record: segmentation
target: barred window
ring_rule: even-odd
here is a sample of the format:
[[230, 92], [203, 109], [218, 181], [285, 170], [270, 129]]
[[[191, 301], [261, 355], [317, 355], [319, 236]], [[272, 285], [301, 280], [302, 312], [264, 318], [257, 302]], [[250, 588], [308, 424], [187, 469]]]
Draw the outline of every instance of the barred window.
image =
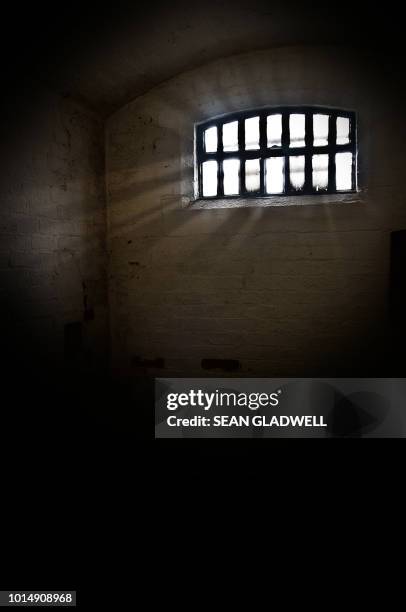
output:
[[356, 191], [356, 120], [354, 112], [330, 108], [302, 106], [298, 107], [283, 107], [254, 110], [223, 116], [196, 126], [196, 163], [198, 178], [198, 197], [203, 198], [241, 198], [352, 192]]

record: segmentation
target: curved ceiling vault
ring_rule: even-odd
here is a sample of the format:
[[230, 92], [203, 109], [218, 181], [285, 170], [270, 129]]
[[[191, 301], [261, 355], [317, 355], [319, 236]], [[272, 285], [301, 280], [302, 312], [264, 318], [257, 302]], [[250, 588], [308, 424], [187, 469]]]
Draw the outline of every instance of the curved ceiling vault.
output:
[[25, 20], [25, 32], [19, 35], [32, 36], [33, 59], [37, 51], [35, 71], [26, 58], [22, 58], [26, 71], [31, 71], [60, 91], [81, 101], [104, 117], [154, 86], [182, 72], [218, 58], [257, 49], [295, 44], [356, 43], [360, 45], [393, 40], [392, 30], [396, 21], [390, 13], [375, 14], [372, 4], [361, 6], [347, 0], [333, 4], [327, 1], [300, 2], [296, 0], [207, 0], [200, 2], [180, 0], [166, 1], [157, 0], [145, 6], [137, 2], [125, 3], [116, 2], [105, 10], [98, 4], [70, 2], [64, 14], [59, 7], [55, 13], [55, 20], [44, 20], [37, 7]]

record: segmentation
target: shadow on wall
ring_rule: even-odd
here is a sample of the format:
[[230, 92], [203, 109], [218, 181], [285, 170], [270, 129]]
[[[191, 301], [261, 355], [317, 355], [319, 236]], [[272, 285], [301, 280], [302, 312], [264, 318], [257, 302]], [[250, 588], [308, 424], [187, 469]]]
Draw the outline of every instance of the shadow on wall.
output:
[[108, 328], [104, 175], [103, 127], [99, 121], [76, 103], [33, 85], [30, 97], [30, 114], [26, 112], [27, 98], [17, 100], [2, 118], [5, 126], [1, 147], [3, 170], [1, 181], [0, 275], [2, 296], [0, 318], [5, 393], [9, 392], [12, 401], [3, 414], [3, 423], [8, 422], [47, 431], [52, 424], [58, 422], [68, 429], [84, 416], [85, 397], [97, 397], [108, 367]]
[[[224, 373], [232, 359], [239, 364], [234, 375], [358, 375], [389, 371], [388, 307], [389, 230], [406, 216], [394, 203], [397, 186], [393, 173], [375, 173], [363, 197], [345, 206], [337, 203], [282, 208], [195, 210], [186, 207], [193, 191], [193, 123], [214, 115], [261, 104], [301, 103], [305, 94], [307, 102], [357, 108], [361, 114], [361, 126], [364, 133], [386, 112], [388, 102], [378, 95], [372, 108], [368, 91], [373, 71], [367, 66], [360, 81], [350, 69], [355, 58], [348, 49], [325, 52], [289, 49], [227, 58], [171, 80], [118, 112], [108, 123], [108, 178], [110, 233], [110, 293], [114, 370], [125, 375], [208, 375]], [[378, 162], [377, 143], [365, 141], [361, 165], [364, 174]], [[379, 138], [397, 121], [389, 116]], [[322, 71], [335, 74], [334, 84]], [[338, 72], [331, 69], [339, 60], [342, 64]], [[207, 371], [205, 363], [219, 364]]]
[[[276, 374], [281, 366], [299, 373], [314, 374], [315, 362], [318, 373], [366, 371], [372, 367], [378, 370], [386, 360], [386, 354], [382, 314], [385, 282], [384, 269], [375, 256], [365, 255], [376, 244], [380, 249], [378, 257], [385, 253], [380, 230], [372, 231], [366, 238], [350, 232], [329, 231], [329, 209], [307, 210], [308, 216], [317, 213], [324, 231], [291, 231], [281, 228], [286, 212], [273, 210], [193, 211], [170, 210], [170, 197], [166, 196], [160, 203], [137, 214], [131, 205], [121, 225], [115, 225], [112, 240], [112, 257], [111, 290], [121, 318], [116, 322], [123, 326], [122, 340], [129, 345], [124, 351], [132, 352], [132, 362], [136, 372], [145, 375], [154, 370], [154, 359], [171, 363], [175, 356], [182, 357], [179, 374], [195, 371], [208, 360], [218, 360], [218, 371], [228, 371], [220, 364], [238, 355], [240, 363], [250, 359], [248, 344], [252, 343], [251, 356], [263, 362], [251, 365], [262, 367], [267, 374]], [[264, 215], [272, 216], [280, 230], [263, 231]], [[203, 230], [193, 232], [193, 228], [204, 223]]]
[[[75, 396], [87, 397], [97, 411], [91, 395], [115, 404], [113, 395], [104, 392], [108, 338], [106, 286], [109, 282], [114, 357], [113, 370], [127, 399], [118, 411], [130, 409], [138, 402], [147, 411], [151, 375], [263, 375], [382, 375], [392, 367], [387, 335], [388, 227], [394, 224], [390, 202], [382, 214], [382, 192], [370, 192], [368, 200], [346, 207], [335, 204], [274, 209], [186, 210], [193, 178], [191, 121], [207, 112], [201, 92], [196, 92], [199, 108], [170, 83], [171, 95], [166, 97], [166, 85], [121, 112], [117, 129], [110, 127], [108, 184], [110, 202], [109, 275], [106, 279], [104, 204], [101, 186], [104, 174], [100, 125], [75, 107], [51, 113], [40, 111], [56, 122], [37, 143], [35, 132], [22, 160], [20, 147], [27, 137], [23, 130], [3, 156], [9, 160], [3, 221], [4, 272], [3, 347], [7, 360], [7, 376], [17, 381], [25, 378], [28, 371], [33, 384], [54, 378], [76, 406]], [[253, 92], [239, 93], [223, 86], [226, 104], [235, 106], [243, 99], [258, 104]], [[211, 92], [217, 89], [220, 76], [207, 84]], [[133, 377], [136, 387], [147, 391], [133, 395]], [[209, 111], [217, 111], [220, 103], [215, 99]], [[241, 73], [248, 74], [248, 62]], [[16, 184], [19, 190], [9, 195]]]

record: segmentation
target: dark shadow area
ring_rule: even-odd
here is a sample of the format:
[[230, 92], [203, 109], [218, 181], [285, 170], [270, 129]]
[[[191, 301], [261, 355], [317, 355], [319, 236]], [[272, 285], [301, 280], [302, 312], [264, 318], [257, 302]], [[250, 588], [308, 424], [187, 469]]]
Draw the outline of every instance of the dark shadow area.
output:
[[389, 297], [391, 346], [389, 359], [391, 364], [392, 376], [404, 376], [406, 357], [406, 320], [405, 316], [406, 308], [406, 282], [405, 277], [406, 255], [406, 230], [399, 230], [391, 233], [391, 245]]
[[[265, 491], [277, 503], [276, 486], [284, 486], [297, 494], [295, 509], [309, 496], [307, 489], [316, 478], [320, 492], [335, 478], [335, 497], [347, 489], [342, 472], [351, 474], [360, 487], [370, 487], [382, 469], [381, 459], [370, 457], [367, 471], [359, 466], [360, 452], [348, 438], [360, 438], [383, 422], [387, 408], [381, 397], [357, 394], [337, 398], [329, 436], [340, 440], [297, 441], [295, 450], [286, 440], [154, 440], [154, 377], [166, 377], [171, 355], [158, 353], [151, 357], [135, 351], [127, 371], [111, 370], [110, 346], [90, 349], [86, 342], [89, 328], [99, 323], [100, 304], [105, 298], [92, 298], [92, 288], [106, 279], [90, 275], [89, 282], [80, 286], [81, 314], [56, 328], [39, 332], [16, 276], [26, 287], [23, 267], [5, 262], [9, 280], [3, 284], [0, 317], [2, 396], [0, 419], [0, 462], [2, 474], [2, 524], [8, 543], [2, 542], [1, 588], [78, 589], [85, 609], [92, 603], [118, 606], [109, 567], [123, 557], [107, 554], [107, 549], [125, 543], [132, 558], [141, 556], [128, 542], [146, 537], [153, 542], [175, 500], [179, 506], [175, 517], [193, 522], [194, 498], [187, 495], [190, 487], [196, 486], [198, 502], [217, 488], [223, 492], [234, 485], [242, 497], [247, 482], [251, 491]], [[28, 125], [36, 126], [43, 113], [36, 94], [38, 83], [82, 104], [102, 123], [110, 113], [167, 78], [217, 58], [268, 46], [337, 43], [362, 54], [379, 49], [381, 61], [375, 68], [398, 89], [388, 91], [388, 102], [405, 96], [402, 19], [391, 2], [383, 13], [370, 3], [330, 3], [268, 2], [230, 2], [229, 12], [237, 11], [239, 28], [248, 20], [252, 33], [242, 37], [218, 37], [210, 44], [195, 35], [204, 7], [193, 13], [193, 3], [114, 3], [114, 7], [75, 1], [65, 4], [29, 4], [22, 15], [19, 4], [2, 7], [2, 124], [4, 128], [3, 181], [15, 171], [13, 161], [25, 140]], [[343, 332], [334, 345], [299, 340], [289, 354], [293, 376], [405, 377], [406, 309], [406, 230], [392, 232], [390, 282], [385, 330], [369, 319], [354, 336]], [[238, 376], [243, 359], [232, 348], [221, 358], [205, 349], [198, 358], [202, 376]], [[222, 238], [224, 248], [249, 223], [261, 229], [251, 211], [238, 210], [229, 235], [222, 235], [228, 219], [219, 220], [219, 228], [193, 247], [190, 257], [203, 258], [211, 240]], [[159, 202], [133, 216], [129, 214], [128, 224], [138, 222], [151, 247], [158, 243], [163, 204]], [[118, 202], [180, 180], [177, 170], [158, 181], [147, 177], [119, 191]], [[318, 331], [322, 317], [334, 308], [325, 294], [322, 305], [314, 298], [309, 334]], [[128, 251], [128, 266], [144, 292], [143, 261]], [[90, 266], [100, 251], [96, 231], [83, 251], [83, 261]], [[404, 463], [396, 440], [390, 451], [385, 441], [386, 458], [393, 472]], [[166, 222], [172, 231], [183, 228], [185, 211], [169, 212]], [[278, 23], [271, 43], [263, 26], [256, 41], [253, 22]], [[119, 45], [123, 31], [137, 42], [132, 55]], [[1, 211], [3, 240], [16, 229]], [[124, 223], [116, 231], [131, 248], [133, 237]], [[263, 353], [270, 356], [266, 376], [274, 376], [271, 338]], [[216, 19], [218, 2], [207, 2], [208, 25]], [[114, 295], [127, 292], [126, 277], [112, 284]], [[171, 163], [170, 154], [149, 152], [150, 160]], [[64, 259], [60, 264], [61, 287], [72, 263]], [[124, 573], [120, 578], [126, 594], [132, 578]], [[51, 264], [53, 255], [41, 255], [39, 266]], [[167, 129], [167, 138], [178, 146], [178, 134]], [[180, 27], [171, 29], [163, 18], [168, 15]], [[56, 337], [62, 360], [52, 351]], [[179, 98], [179, 108], [188, 113], [188, 104]], [[149, 39], [162, 41], [162, 47], [149, 46]], [[54, 220], [42, 220], [44, 233]], [[142, 57], [151, 59], [135, 69]], [[25, 232], [27, 241], [38, 232]], [[301, 283], [300, 270], [292, 283]], [[145, 527], [152, 517], [155, 528]], [[16, 186], [23, 180], [16, 171]], [[81, 207], [80, 197], [71, 206]], [[94, 195], [94, 209], [101, 204]], [[240, 242], [243, 249], [249, 235]], [[35, 275], [35, 263], [28, 272]], [[144, 333], [142, 320], [137, 329]], [[79, 182], [87, 180], [79, 173]]]

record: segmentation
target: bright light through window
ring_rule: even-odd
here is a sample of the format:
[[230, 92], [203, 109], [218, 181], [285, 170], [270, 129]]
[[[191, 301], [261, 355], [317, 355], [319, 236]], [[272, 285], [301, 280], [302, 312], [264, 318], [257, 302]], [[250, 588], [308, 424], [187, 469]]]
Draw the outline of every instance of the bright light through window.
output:
[[207, 153], [214, 152], [218, 151], [217, 150], [218, 143], [217, 132], [217, 127], [215, 126], [205, 130], [204, 142], [205, 140], [205, 149]]
[[290, 140], [290, 147], [305, 147], [305, 114], [291, 114], [289, 118]]
[[254, 192], [260, 189], [260, 159], [252, 159], [246, 161], [245, 166], [245, 180], [246, 190], [249, 192]]
[[196, 126], [196, 173], [198, 198], [257, 198], [281, 195], [294, 196], [355, 192], [357, 188], [357, 167], [356, 116], [354, 112], [317, 106], [281, 107], [262, 108], [223, 115]]
[[326, 154], [322, 154], [318, 155], [313, 155], [312, 161], [313, 181], [313, 186], [316, 191], [323, 191], [327, 190], [328, 184], [328, 164], [329, 156]]
[[272, 114], [267, 117], [267, 135], [268, 147], [280, 147], [282, 143], [282, 114]]
[[299, 191], [303, 189], [305, 182], [305, 156], [292, 156], [289, 158], [290, 162], [290, 182], [294, 190]]
[[223, 161], [224, 185], [224, 195], [238, 195], [239, 191], [239, 179], [240, 159], [228, 159]]
[[212, 161], [207, 161], [202, 164], [202, 171], [203, 193], [203, 197], [212, 197], [217, 195], [217, 161], [211, 160]]
[[353, 153], [349, 152], [336, 153], [336, 187], [337, 191], [347, 191], [351, 190], [352, 180], [352, 154]]
[[253, 117], [245, 120], [245, 149], [248, 150], [259, 149], [259, 117]]
[[348, 117], [337, 117], [337, 124], [336, 122], [337, 130], [337, 145], [344, 145], [349, 143], [350, 121]]
[[266, 192], [269, 194], [279, 194], [283, 193], [284, 189], [284, 157], [272, 157], [266, 160]]
[[328, 146], [329, 121], [329, 115], [323, 114], [313, 114], [313, 142], [314, 146]]
[[227, 123], [223, 125], [223, 145], [224, 151], [238, 151], [238, 120], [233, 122]]

